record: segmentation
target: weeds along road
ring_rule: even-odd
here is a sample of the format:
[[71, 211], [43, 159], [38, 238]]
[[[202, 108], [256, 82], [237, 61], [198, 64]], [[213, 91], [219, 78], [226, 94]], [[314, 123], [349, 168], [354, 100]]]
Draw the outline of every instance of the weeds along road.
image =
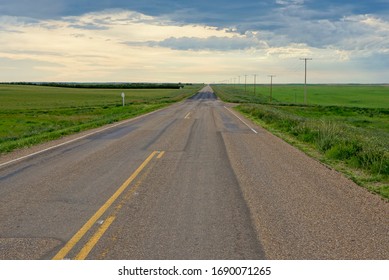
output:
[[23, 159], [0, 166], [0, 259], [265, 259], [389, 259], [389, 204], [324, 166], [262, 129], [253, 125], [216, 98], [210, 87], [206, 87], [190, 99], [154, 113]]

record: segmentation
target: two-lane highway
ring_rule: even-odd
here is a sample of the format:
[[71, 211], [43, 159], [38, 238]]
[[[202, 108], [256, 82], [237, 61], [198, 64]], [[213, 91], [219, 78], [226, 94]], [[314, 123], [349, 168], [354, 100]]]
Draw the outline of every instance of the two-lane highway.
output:
[[93, 134], [35, 155], [0, 166], [0, 259], [256, 259], [387, 259], [389, 255], [389, 209], [388, 204], [357, 186], [339, 174], [328, 169], [264, 130], [253, 125], [216, 98], [211, 88], [207, 86], [192, 98], [159, 111]]

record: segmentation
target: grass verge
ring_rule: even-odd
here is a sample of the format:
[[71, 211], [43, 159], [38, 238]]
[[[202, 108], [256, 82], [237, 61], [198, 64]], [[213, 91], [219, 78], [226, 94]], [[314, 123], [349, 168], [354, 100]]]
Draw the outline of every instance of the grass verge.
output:
[[[241, 104], [236, 109], [271, 132], [326, 164], [345, 174], [359, 184], [389, 200], [389, 109], [334, 106], [312, 106], [269, 104], [258, 104], [248, 103], [241, 99]], [[230, 100], [239, 97], [236, 93], [227, 89], [220, 94], [215, 90], [221, 99]]]

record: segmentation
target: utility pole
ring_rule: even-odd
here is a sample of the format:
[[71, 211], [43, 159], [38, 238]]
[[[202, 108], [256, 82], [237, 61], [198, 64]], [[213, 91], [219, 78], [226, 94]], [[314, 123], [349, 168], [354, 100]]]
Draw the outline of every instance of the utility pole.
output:
[[246, 95], [247, 81], [247, 75], [245, 75], [245, 93]]
[[300, 58], [300, 60], [304, 60], [305, 62], [305, 79], [304, 94], [304, 102], [306, 106], [307, 104], [307, 62], [308, 60], [312, 60], [312, 58]]
[[271, 78], [270, 87], [270, 96], [269, 100], [270, 98], [270, 104], [272, 101], [272, 86], [273, 82], [271, 81], [273, 81], [273, 77], [277, 77], [274, 75], [269, 75], [267, 76]]
[[256, 74], [254, 74], [254, 96], [256, 93]]

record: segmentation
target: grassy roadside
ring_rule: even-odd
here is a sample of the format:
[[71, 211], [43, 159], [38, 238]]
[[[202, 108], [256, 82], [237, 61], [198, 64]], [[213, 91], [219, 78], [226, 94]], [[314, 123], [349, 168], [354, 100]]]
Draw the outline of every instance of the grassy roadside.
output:
[[[389, 109], [339, 106], [305, 106], [293, 104], [260, 104], [246, 101], [241, 99], [241, 104], [236, 109], [265, 128], [312, 156], [343, 173], [360, 185], [389, 200]], [[230, 91], [224, 87], [220, 95], [220, 87], [216, 87], [216, 92], [221, 99], [228, 100], [239, 99], [239, 95], [234, 93], [237, 89]], [[369, 100], [365, 97], [366, 103]], [[256, 97], [258, 101], [261, 97]]]
[[[0, 85], [0, 154], [9, 152], [21, 148], [60, 138], [60, 137], [133, 117], [156, 110], [189, 97], [199, 90], [201, 86], [189, 86], [184, 89], [143, 89], [139, 90], [91, 89], [84, 89], [62, 88], [16, 85]], [[120, 93], [124, 91], [126, 95], [124, 108], [122, 104]]]

